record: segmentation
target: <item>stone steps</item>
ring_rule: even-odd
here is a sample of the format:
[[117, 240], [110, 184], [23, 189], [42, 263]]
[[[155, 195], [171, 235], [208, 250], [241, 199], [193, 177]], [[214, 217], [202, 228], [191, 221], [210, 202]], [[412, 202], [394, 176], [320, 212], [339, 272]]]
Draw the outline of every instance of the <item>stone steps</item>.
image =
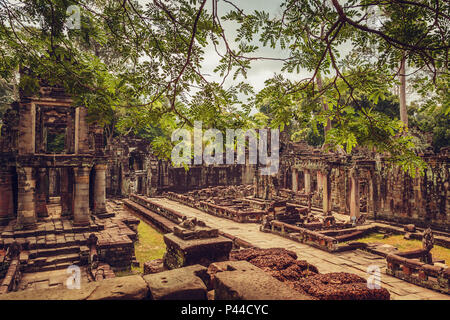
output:
[[71, 265], [76, 265], [81, 266], [87, 264], [89, 249], [85, 244], [74, 244], [70, 242], [61, 243], [56, 248], [53, 243], [44, 242], [35, 246], [27, 251], [27, 257], [21, 260], [21, 268], [24, 273], [49, 271], [68, 268]]
[[[118, 270], [127, 269], [131, 264], [134, 254], [134, 247], [133, 243], [137, 237], [136, 230], [140, 220], [121, 208], [121, 212], [113, 211], [114, 217], [102, 219], [97, 216], [92, 216], [89, 226], [74, 226], [72, 220], [66, 217], [57, 219], [53, 218], [40, 219], [35, 229], [31, 230], [16, 230], [16, 221], [11, 221], [6, 227], [0, 227], [0, 250], [4, 250], [16, 241], [21, 247], [20, 270], [25, 273], [31, 273], [63, 269], [73, 264], [83, 266], [88, 265], [89, 249], [86, 242], [92, 233], [98, 237], [97, 247], [99, 260]], [[119, 218], [115, 214], [119, 212]]]
[[61, 255], [68, 254], [75, 254], [73, 253], [79, 254], [80, 250], [80, 246], [66, 246], [68, 247], [54, 248], [47, 248], [35, 250], [31, 250], [30, 253], [30, 258], [41, 257], [48, 257]]
[[78, 266], [83, 265], [78, 261], [80, 260], [74, 260], [76, 261], [64, 262], [56, 264], [49, 264], [44, 266], [40, 266], [35, 268], [32, 267], [28, 267], [24, 272], [26, 273], [31, 272], [42, 272], [58, 270], [66, 269], [70, 266], [72, 265], [76, 265]]
[[32, 258], [34, 253], [30, 252], [30, 258], [27, 263], [23, 268], [23, 272], [38, 272], [56, 270], [66, 268], [72, 265], [82, 265], [86, 264], [86, 259], [82, 259], [80, 252], [76, 253], [62, 253], [57, 255], [45, 256], [45, 255]]
[[11, 238], [12, 239], [21, 239], [38, 236], [55, 235], [75, 234], [86, 233], [98, 232], [104, 230], [104, 226], [100, 225], [91, 225], [90, 227], [86, 226], [87, 227], [73, 227], [69, 229], [58, 228], [45, 230], [46, 229], [41, 229], [35, 230], [31, 232], [4, 232], [0, 234], [0, 238], [5, 239]]

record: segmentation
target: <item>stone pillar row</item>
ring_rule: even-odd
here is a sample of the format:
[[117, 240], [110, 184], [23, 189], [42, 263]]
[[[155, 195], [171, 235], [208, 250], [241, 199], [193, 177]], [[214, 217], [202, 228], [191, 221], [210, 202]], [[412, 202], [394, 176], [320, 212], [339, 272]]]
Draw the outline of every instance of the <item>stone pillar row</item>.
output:
[[[47, 170], [43, 168], [39, 168], [37, 177], [38, 181], [38, 188], [36, 188], [36, 183], [32, 167], [17, 167], [18, 181], [18, 197], [17, 222], [19, 226], [30, 229], [36, 226], [37, 218], [48, 217], [46, 206], [49, 186], [48, 181]], [[74, 224], [79, 226], [88, 225], [90, 221], [89, 202], [89, 181], [90, 167], [79, 167], [73, 168], [74, 176], [70, 175], [70, 168], [61, 168], [61, 198], [62, 216], [71, 217], [73, 214]], [[0, 172], [0, 224], [7, 223], [13, 217], [14, 213], [12, 182], [12, 175], [9, 171]], [[94, 190], [94, 214], [106, 213], [106, 164], [97, 164], [95, 167], [96, 172]]]

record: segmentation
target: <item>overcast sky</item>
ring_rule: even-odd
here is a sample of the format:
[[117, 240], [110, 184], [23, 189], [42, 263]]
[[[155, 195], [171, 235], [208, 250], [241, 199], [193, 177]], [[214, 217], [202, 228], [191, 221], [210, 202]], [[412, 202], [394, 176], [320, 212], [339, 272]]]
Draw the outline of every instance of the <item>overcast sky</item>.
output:
[[[264, 81], [272, 76], [276, 73], [281, 73], [282, 61], [264, 60], [258, 60], [251, 63], [252, 68], [248, 73], [247, 81], [258, 91], [264, 88]], [[272, 0], [238, 0], [233, 2], [246, 12], [252, 12], [255, 10], [263, 10], [267, 12], [272, 16], [281, 13], [279, 6], [282, 1]], [[217, 65], [219, 58], [216, 53], [212, 45], [206, 49], [205, 59], [203, 67], [206, 73], [211, 74], [210, 78], [218, 81], [222, 79], [213, 74], [213, 70]], [[284, 58], [288, 56], [288, 50], [272, 49], [267, 47], [263, 47], [256, 42], [254, 43], [260, 47], [256, 55], [259, 56], [279, 58]], [[236, 35], [236, 30], [237, 24], [224, 21], [222, 23], [228, 41], [232, 42]], [[229, 4], [219, 1], [218, 8], [219, 15], [223, 15], [233, 9]], [[305, 70], [303, 74], [294, 74], [282, 73], [287, 77], [291, 79], [300, 79], [305, 78], [308, 74]], [[226, 83], [230, 83], [233, 81], [230, 75]], [[245, 80], [241, 75], [236, 81]], [[222, 52], [224, 52], [224, 47], [222, 47]]]
[[[244, 80], [248, 83], [252, 85], [256, 93], [264, 88], [264, 82], [275, 74], [282, 74], [284, 77], [294, 81], [304, 79], [312, 76], [312, 72], [300, 69], [300, 73], [293, 72], [293, 73], [282, 72], [281, 69], [283, 64], [281, 61], [265, 60], [251, 61], [251, 67], [245, 80], [241, 75], [234, 81], [230, 73], [225, 84], [226, 87], [236, 81], [236, 83]], [[271, 18], [275, 15], [281, 15], [282, 10], [280, 9], [281, 0], [231, 0], [234, 4], [240, 8], [246, 13], [263, 10], [269, 13]], [[202, 65], [204, 73], [208, 74], [205, 79], [222, 83], [222, 78], [212, 71], [217, 67], [220, 58], [211, 44], [205, 50], [204, 61]], [[260, 46], [256, 56], [280, 58], [288, 57], [289, 53], [288, 50], [274, 49], [267, 47], [263, 47], [258, 41], [252, 44]], [[236, 35], [237, 23], [221, 21], [223, 27], [230, 46], [237, 48], [237, 44], [233, 41]], [[223, 1], [218, 0], [218, 12], [219, 16], [223, 16], [234, 8]], [[346, 43], [338, 47], [342, 58], [351, 50], [351, 43]], [[208, 1], [206, 7], [209, 12], [212, 12], [212, 1]], [[218, 47], [220, 52], [225, 53], [225, 48], [222, 43]], [[408, 103], [412, 98], [416, 98], [414, 94], [407, 94]], [[153, 0], [137, 0], [143, 5]], [[341, 4], [346, 2], [344, 0], [340, 0]], [[245, 100], [245, 96], [241, 96], [241, 99]]]
[[[276, 73], [281, 73], [282, 62], [270, 60], [260, 60], [251, 62], [252, 67], [247, 76], [246, 80], [240, 75], [235, 81], [230, 73], [224, 86], [230, 85], [233, 81], [239, 82], [244, 80], [253, 86], [256, 92], [264, 88], [264, 81], [271, 77]], [[251, 13], [255, 10], [263, 10], [267, 12], [272, 16], [281, 13], [280, 0], [232, 0], [234, 4], [246, 12]], [[222, 82], [222, 78], [212, 71], [217, 67], [220, 58], [217, 54], [212, 44], [205, 49], [203, 67], [203, 71], [207, 74], [206, 79], [211, 81]], [[288, 56], [288, 51], [279, 49], [274, 50], [270, 48], [261, 46], [257, 42], [253, 43], [260, 47], [256, 56], [283, 58]], [[235, 23], [224, 21], [220, 21], [225, 30], [225, 34], [230, 45], [237, 49], [237, 44], [233, 41], [236, 35], [236, 29], [238, 25]], [[221, 17], [234, 8], [225, 2], [218, 0], [218, 13]], [[299, 74], [290, 74], [284, 71], [283, 75], [287, 78], [294, 80], [299, 80], [312, 75], [304, 70]], [[209, 12], [212, 12], [212, 1], [208, 1], [206, 8]], [[222, 42], [218, 48], [221, 53], [225, 53], [225, 48]], [[149, 0], [138, 0], [143, 5], [150, 2]]]

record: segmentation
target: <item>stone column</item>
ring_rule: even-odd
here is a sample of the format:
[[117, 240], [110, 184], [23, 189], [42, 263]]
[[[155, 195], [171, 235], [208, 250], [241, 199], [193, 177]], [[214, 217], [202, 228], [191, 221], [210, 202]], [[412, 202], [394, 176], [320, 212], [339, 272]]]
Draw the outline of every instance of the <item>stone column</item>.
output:
[[51, 197], [57, 196], [57, 175], [56, 168], [49, 168], [48, 170], [49, 188], [48, 192]]
[[89, 143], [88, 128], [88, 124], [86, 119], [87, 115], [87, 107], [77, 107], [75, 117], [76, 117], [75, 126], [75, 133], [76, 131], [75, 138], [76, 136], [75, 145], [75, 153], [84, 154], [89, 152]]
[[311, 176], [310, 171], [309, 169], [305, 169], [304, 172], [304, 189], [306, 194], [310, 193], [311, 191]]
[[75, 182], [74, 189], [74, 198], [73, 207], [74, 213], [74, 225], [79, 226], [89, 225], [90, 221], [89, 206], [89, 178], [90, 168], [86, 167], [79, 167], [74, 169]]
[[107, 164], [96, 164], [95, 167], [95, 173], [94, 196], [94, 213], [97, 214], [106, 213], [106, 174]]
[[20, 114], [18, 127], [20, 133], [18, 136], [18, 154], [31, 154], [35, 152], [35, 140], [36, 131], [35, 133], [36, 123], [36, 108], [34, 103], [25, 103], [20, 105]]
[[33, 167], [25, 167], [19, 168], [18, 166], [17, 170], [18, 178], [18, 196], [17, 223], [19, 227], [23, 227], [28, 229], [32, 229], [36, 227], [36, 223], [37, 221], [36, 217], [35, 202], [35, 181], [33, 175]]
[[320, 191], [322, 188], [322, 174], [320, 170], [318, 170], [317, 173], [317, 192], [321, 192]]
[[351, 220], [358, 218], [360, 215], [360, 208], [359, 181], [359, 177], [358, 173], [356, 169], [352, 169], [350, 173], [351, 184], [350, 199], [350, 216]]
[[292, 171], [292, 191], [297, 192], [298, 192], [298, 170], [295, 168], [293, 168]]
[[322, 188], [323, 209], [323, 215], [327, 215], [331, 214], [331, 192], [329, 175], [329, 171], [327, 169], [321, 172], [320, 172]]
[[368, 217], [375, 219], [376, 213], [376, 206], [375, 202], [376, 202], [375, 188], [374, 177], [374, 173], [373, 171], [369, 171], [369, 179], [368, 183], [369, 187], [368, 189], [369, 193], [368, 198], [368, 202], [367, 209]]
[[38, 189], [36, 199], [36, 212], [38, 217], [49, 217], [48, 213], [46, 203], [47, 205], [48, 184], [47, 181], [47, 170], [44, 168], [39, 168], [38, 171]]
[[0, 172], [0, 225], [5, 225], [13, 218], [14, 214], [13, 194], [12, 185], [12, 173], [6, 170]]
[[71, 178], [70, 180], [70, 171], [69, 173], [70, 168], [62, 168], [61, 171], [61, 194], [60, 192], [61, 198], [61, 216], [63, 216], [68, 217], [72, 215], [72, 210], [73, 188], [73, 182]]

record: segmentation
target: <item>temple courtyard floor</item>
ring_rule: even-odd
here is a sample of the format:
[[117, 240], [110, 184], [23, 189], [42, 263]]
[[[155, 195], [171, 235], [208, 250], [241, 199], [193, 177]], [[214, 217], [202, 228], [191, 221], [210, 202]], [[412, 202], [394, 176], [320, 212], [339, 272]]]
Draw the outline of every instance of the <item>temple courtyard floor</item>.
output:
[[300, 243], [290, 240], [274, 234], [266, 233], [260, 231], [260, 224], [252, 223], [239, 223], [223, 218], [210, 215], [204, 212], [165, 198], [149, 198], [154, 202], [158, 203], [162, 206], [179, 211], [187, 216], [194, 217], [205, 222], [210, 227], [219, 229], [219, 230], [240, 238], [248, 242], [257, 247], [264, 248], [273, 248], [278, 247], [294, 251], [298, 256], [299, 259], [306, 260], [317, 267], [321, 273], [338, 272], [347, 272], [356, 274], [364, 278], [368, 278], [367, 268], [374, 265], [379, 267], [381, 271], [381, 285], [390, 292], [392, 300], [450, 300], [450, 296], [412, 284], [386, 274], [386, 258], [360, 250], [347, 251], [336, 253], [331, 253]]

